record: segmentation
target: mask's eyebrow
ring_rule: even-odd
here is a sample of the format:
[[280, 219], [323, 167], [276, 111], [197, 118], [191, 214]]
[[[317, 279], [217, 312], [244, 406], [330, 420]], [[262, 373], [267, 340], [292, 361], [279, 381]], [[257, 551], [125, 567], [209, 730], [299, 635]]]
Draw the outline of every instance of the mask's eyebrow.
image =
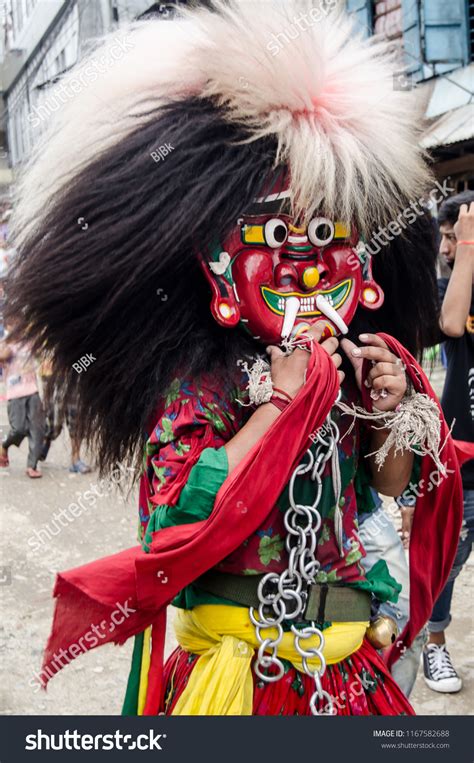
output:
[[288, 217], [292, 217], [291, 200], [288, 198], [274, 198], [268, 197], [265, 199], [255, 199], [247, 208], [243, 213], [244, 216], [262, 216], [271, 215], [278, 216], [283, 215]]

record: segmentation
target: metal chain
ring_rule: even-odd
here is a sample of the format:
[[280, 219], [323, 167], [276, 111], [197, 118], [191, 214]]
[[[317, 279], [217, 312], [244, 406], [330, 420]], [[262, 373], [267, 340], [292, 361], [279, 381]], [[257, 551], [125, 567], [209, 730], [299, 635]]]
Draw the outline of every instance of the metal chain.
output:
[[[290, 505], [284, 516], [284, 523], [287, 533], [285, 544], [289, 559], [288, 568], [281, 573], [270, 572], [261, 579], [258, 589], [259, 607], [250, 609], [250, 618], [255, 628], [259, 646], [254, 671], [262, 681], [270, 683], [280, 680], [284, 673], [284, 666], [278, 655], [278, 647], [283, 637], [282, 622], [302, 619], [308, 598], [307, 588], [314, 583], [321, 564], [316, 558], [317, 534], [321, 525], [321, 516], [318, 509], [322, 493], [322, 477], [326, 463], [332, 458], [339, 439], [339, 429], [329, 414], [324, 425], [314, 436], [314, 451], [310, 448], [306, 452], [302, 462], [295, 468], [289, 483], [289, 497]], [[315, 690], [310, 699], [310, 710], [313, 715], [336, 715], [336, 710], [331, 695], [322, 688], [321, 679], [327, 666], [323, 654], [325, 640], [322, 632], [313, 621], [301, 630], [291, 623], [295, 648], [301, 657], [304, 672], [314, 680]], [[296, 479], [308, 473], [315, 484], [315, 497], [311, 506], [296, 503], [294, 492]], [[319, 666], [312, 667], [309, 663], [311, 656], [319, 659]], [[307, 640], [316, 637], [318, 641], [318, 646], [309, 646]], [[272, 676], [266, 671], [273, 666]]]

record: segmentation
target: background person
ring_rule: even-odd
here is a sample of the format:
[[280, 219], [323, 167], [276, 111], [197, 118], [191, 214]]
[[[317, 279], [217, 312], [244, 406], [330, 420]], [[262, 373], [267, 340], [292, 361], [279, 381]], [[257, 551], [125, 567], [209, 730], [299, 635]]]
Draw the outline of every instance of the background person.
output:
[[6, 388], [8, 417], [10, 429], [0, 448], [0, 467], [9, 467], [8, 450], [11, 445], [20, 446], [24, 438], [28, 437], [29, 446], [26, 473], [31, 479], [43, 477], [41, 473], [37, 468], [37, 464], [43, 442], [44, 430], [44, 415], [38, 390], [34, 360], [27, 345], [18, 343], [11, 343], [6, 340], [0, 342], [0, 358], [4, 371]]
[[[440, 327], [444, 335], [447, 361], [447, 372], [441, 402], [445, 417], [450, 426], [454, 421], [453, 438], [474, 443], [474, 314], [473, 291], [474, 261], [474, 191], [467, 191], [447, 200], [440, 208], [439, 219], [441, 238], [440, 253], [452, 271], [450, 278], [441, 278], [438, 283], [441, 302]], [[454, 668], [446, 644], [445, 631], [451, 620], [451, 603], [455, 580], [471, 553], [474, 529], [474, 459], [463, 465], [462, 474], [464, 498], [464, 518], [457, 553], [448, 581], [434, 606], [428, 626], [429, 638], [423, 653], [424, 678], [428, 686], [435, 691], [448, 693], [459, 691], [462, 687], [462, 680]]]
[[45, 412], [45, 427], [44, 438], [39, 458], [40, 462], [46, 460], [52, 442], [59, 437], [65, 421], [71, 441], [71, 464], [68, 471], [75, 473], [85, 474], [91, 472], [91, 467], [81, 459], [80, 452], [82, 440], [78, 434], [76, 425], [77, 409], [74, 395], [70, 394], [68, 399], [64, 404], [59, 400], [57, 390], [52, 390], [51, 380], [52, 374], [52, 366], [50, 361], [47, 357], [41, 364], [40, 370], [43, 392], [43, 401]]

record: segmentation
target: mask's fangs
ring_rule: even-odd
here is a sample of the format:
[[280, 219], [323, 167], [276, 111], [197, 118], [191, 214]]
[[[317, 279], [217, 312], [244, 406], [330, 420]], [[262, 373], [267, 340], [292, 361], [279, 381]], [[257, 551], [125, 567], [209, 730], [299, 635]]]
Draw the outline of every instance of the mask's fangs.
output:
[[[285, 310], [283, 324], [281, 334], [282, 339], [287, 339], [290, 335], [294, 325], [300, 306], [300, 300], [296, 297], [292, 296], [285, 299]], [[348, 327], [337, 311], [330, 305], [328, 300], [323, 295], [319, 294], [316, 298], [316, 306], [324, 316], [331, 320], [334, 325], [344, 334], [348, 334]]]
[[316, 298], [316, 305], [320, 312], [332, 321], [333, 324], [340, 330], [342, 334], [348, 334], [348, 328], [344, 321], [337, 311], [330, 305], [328, 301], [323, 295], [319, 294]]
[[285, 310], [283, 324], [281, 334], [282, 339], [287, 339], [290, 335], [294, 325], [300, 306], [300, 301], [296, 296], [292, 296], [285, 299]]

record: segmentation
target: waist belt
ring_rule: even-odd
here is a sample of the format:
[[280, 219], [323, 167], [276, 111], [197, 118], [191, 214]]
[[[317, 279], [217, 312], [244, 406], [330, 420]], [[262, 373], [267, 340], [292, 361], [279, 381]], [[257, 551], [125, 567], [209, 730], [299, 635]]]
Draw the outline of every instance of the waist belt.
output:
[[[302, 620], [311, 621], [321, 624], [325, 622], [364, 622], [370, 620], [371, 608], [371, 594], [365, 591], [342, 586], [314, 583], [307, 586], [306, 590], [302, 590], [300, 595], [307, 601]], [[242, 576], [210, 571], [196, 580], [195, 585], [209, 593], [227, 599], [244, 606], [258, 608], [260, 604], [258, 596], [258, 586], [265, 575]], [[271, 597], [273, 588], [276, 594], [276, 586], [269, 580], [265, 587], [265, 597]]]

